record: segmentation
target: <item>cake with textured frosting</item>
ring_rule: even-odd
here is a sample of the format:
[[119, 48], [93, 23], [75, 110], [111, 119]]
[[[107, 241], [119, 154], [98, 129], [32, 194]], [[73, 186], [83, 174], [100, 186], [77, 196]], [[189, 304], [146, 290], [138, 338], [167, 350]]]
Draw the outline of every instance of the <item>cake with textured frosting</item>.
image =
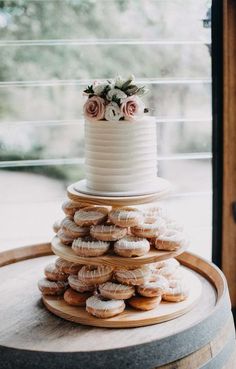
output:
[[137, 193], [151, 192], [157, 175], [157, 146], [155, 118], [144, 114], [148, 111], [139, 96], [145, 92], [145, 88], [134, 85], [132, 76], [129, 80], [122, 80], [119, 76], [119, 79], [113, 82], [109, 81], [105, 84], [95, 83], [87, 88], [84, 93], [88, 95], [88, 99], [84, 106], [85, 124], [85, 175], [87, 188], [93, 191], [116, 193], [134, 192]]

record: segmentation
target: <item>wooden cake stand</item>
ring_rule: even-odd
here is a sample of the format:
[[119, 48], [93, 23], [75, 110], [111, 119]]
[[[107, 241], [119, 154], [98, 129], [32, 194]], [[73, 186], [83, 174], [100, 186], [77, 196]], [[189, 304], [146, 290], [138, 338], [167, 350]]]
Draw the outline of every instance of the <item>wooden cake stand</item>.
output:
[[[189, 269], [185, 268], [184, 272], [184, 277], [188, 282], [190, 289], [189, 297], [184, 301], [177, 303], [161, 302], [157, 308], [149, 311], [138, 311], [128, 306], [120, 315], [107, 319], [101, 319], [94, 317], [87, 313], [84, 307], [76, 307], [70, 306], [65, 302], [63, 298], [44, 296], [43, 301], [48, 310], [60, 317], [73, 322], [100, 327], [117, 328], [138, 327], [145, 326], [170, 320], [184, 314], [192, 309], [196, 304], [200, 297], [202, 289], [201, 283], [197, 276], [192, 273]], [[185, 245], [176, 251], [160, 251], [152, 248], [145, 256], [128, 258], [118, 256], [111, 252], [99, 257], [80, 257], [75, 254], [72, 248], [61, 243], [57, 236], [52, 239], [52, 250], [54, 254], [65, 260], [79, 264], [86, 265], [108, 265], [117, 268], [133, 268], [171, 258], [181, 255], [186, 249], [188, 245]], [[158, 184], [159, 191], [151, 194], [136, 196], [101, 196], [79, 192], [78, 189], [78, 183], [70, 185], [67, 190], [68, 196], [71, 199], [78, 202], [82, 202], [95, 205], [103, 205], [115, 207], [119, 206], [136, 205], [141, 205], [152, 202], [163, 197], [170, 191], [170, 183], [160, 178]]]

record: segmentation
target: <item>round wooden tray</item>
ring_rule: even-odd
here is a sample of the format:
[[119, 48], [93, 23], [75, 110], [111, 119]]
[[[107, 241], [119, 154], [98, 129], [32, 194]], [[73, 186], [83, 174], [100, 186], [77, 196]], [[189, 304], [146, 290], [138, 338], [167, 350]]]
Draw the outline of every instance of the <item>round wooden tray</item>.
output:
[[87, 325], [100, 327], [113, 328], [121, 328], [138, 327], [150, 325], [167, 321], [178, 317], [186, 313], [192, 309], [198, 301], [201, 295], [202, 287], [199, 278], [186, 268], [183, 272], [190, 287], [190, 293], [188, 298], [184, 301], [177, 303], [161, 302], [157, 308], [149, 311], [140, 311], [127, 307], [124, 312], [114, 317], [107, 319], [101, 319], [94, 317], [87, 313], [84, 307], [74, 307], [67, 304], [63, 298], [59, 298], [47, 296], [43, 296], [43, 301], [48, 310], [60, 317], [70, 321]]
[[138, 257], [127, 258], [118, 256], [114, 253], [106, 254], [102, 256], [98, 257], [81, 257], [75, 254], [72, 248], [61, 243], [58, 237], [56, 235], [52, 240], [52, 251], [58, 256], [64, 259], [78, 264], [95, 265], [107, 265], [121, 267], [133, 267], [152, 263], [170, 258], [175, 257], [183, 253], [186, 249], [186, 247], [182, 247], [176, 251], [160, 251], [153, 248], [150, 250], [148, 254]]
[[110, 196], [90, 194], [79, 191], [79, 186], [80, 182], [77, 182], [68, 186], [67, 190], [67, 194], [70, 199], [75, 201], [84, 202], [89, 204], [100, 205], [107, 205], [115, 207], [123, 206], [136, 205], [140, 205], [150, 203], [162, 198], [167, 195], [171, 191], [171, 187], [170, 183], [166, 180], [162, 178], [158, 177], [158, 189], [153, 193], [143, 195], [125, 196]]
[[[233, 369], [235, 341], [230, 303], [226, 281], [219, 269], [212, 264], [190, 253], [185, 253], [178, 256], [178, 260], [200, 279], [202, 286], [202, 291], [200, 302], [187, 313], [175, 319], [160, 324], [137, 328], [121, 329], [111, 329], [91, 327], [70, 322], [59, 318], [47, 311], [41, 302], [41, 296], [37, 286], [37, 280], [42, 277], [45, 265], [55, 260], [55, 256], [43, 256], [51, 254], [51, 248], [50, 243], [38, 245], [33, 245], [0, 253], [0, 285], [2, 302], [0, 306], [1, 324], [0, 345], [1, 369], [55, 369], [59, 368], [76, 369], [99, 369], [108, 367], [111, 369], [128, 368], [132, 362], [136, 369], [160, 367], [167, 365], [166, 369], [170, 367], [191, 368], [190, 363], [194, 363], [194, 368], [206, 367], [217, 368]], [[226, 366], [229, 358], [233, 363]]]

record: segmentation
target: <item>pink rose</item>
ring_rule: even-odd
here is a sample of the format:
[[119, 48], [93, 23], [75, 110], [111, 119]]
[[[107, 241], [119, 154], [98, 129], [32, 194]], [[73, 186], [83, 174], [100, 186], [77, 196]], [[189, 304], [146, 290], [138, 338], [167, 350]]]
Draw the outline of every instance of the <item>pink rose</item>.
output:
[[98, 96], [92, 96], [90, 99], [89, 97], [87, 101], [84, 105], [84, 113], [85, 117], [91, 120], [101, 120], [104, 118], [105, 110], [105, 100]]
[[121, 111], [124, 115], [125, 119], [130, 120], [134, 119], [144, 113], [144, 108], [145, 108], [144, 104], [141, 99], [140, 99], [136, 96], [130, 96], [124, 100], [121, 106]]

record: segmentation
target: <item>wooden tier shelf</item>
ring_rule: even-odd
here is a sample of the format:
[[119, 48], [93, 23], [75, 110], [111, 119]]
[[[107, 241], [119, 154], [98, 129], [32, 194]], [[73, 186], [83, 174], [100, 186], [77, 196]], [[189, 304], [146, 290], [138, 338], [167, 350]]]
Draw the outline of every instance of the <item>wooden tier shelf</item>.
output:
[[79, 264], [90, 265], [108, 265], [116, 267], [123, 267], [130, 268], [160, 261], [175, 257], [183, 253], [186, 249], [186, 247], [182, 247], [176, 251], [160, 251], [153, 248], [145, 255], [138, 257], [127, 258], [119, 256], [113, 253], [112, 252], [98, 257], [82, 257], [75, 254], [71, 247], [66, 245], [62, 244], [57, 236], [55, 236], [52, 241], [52, 250], [54, 254], [68, 261]]

